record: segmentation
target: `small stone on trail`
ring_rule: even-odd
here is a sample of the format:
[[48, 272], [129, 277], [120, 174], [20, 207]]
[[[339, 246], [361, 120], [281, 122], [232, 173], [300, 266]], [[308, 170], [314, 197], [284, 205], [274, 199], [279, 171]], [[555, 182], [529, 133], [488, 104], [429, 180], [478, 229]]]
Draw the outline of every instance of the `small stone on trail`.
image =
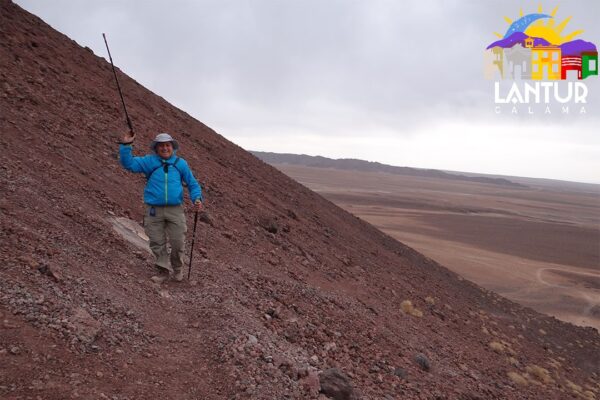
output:
[[424, 354], [420, 353], [415, 356], [415, 362], [425, 371], [429, 371], [431, 367], [430, 362], [427, 357]]
[[406, 371], [402, 368], [399, 367], [394, 370], [394, 375], [402, 379], [406, 379], [408, 375]]
[[256, 345], [258, 343], [258, 339], [253, 335], [248, 335], [247, 341], [247, 345]]
[[306, 376], [302, 380], [302, 385], [309, 394], [313, 396], [317, 395], [321, 389], [320, 381], [319, 376], [316, 370], [309, 370]]
[[336, 343], [334, 342], [327, 342], [329, 343], [325, 343], [324, 348], [325, 351], [335, 351], [337, 347]]
[[48, 265], [42, 265], [37, 268], [39, 272], [48, 276], [52, 278], [55, 282], [59, 282], [62, 278], [61, 274], [58, 271], [56, 267]]
[[4, 320], [3, 321], [3, 327], [6, 329], [14, 329], [19, 327], [18, 325], [10, 322], [10, 321], [6, 319]]
[[201, 211], [199, 214], [199, 219], [201, 222], [209, 224], [210, 226], [214, 226], [214, 223], [212, 218], [210, 214], [206, 211]]

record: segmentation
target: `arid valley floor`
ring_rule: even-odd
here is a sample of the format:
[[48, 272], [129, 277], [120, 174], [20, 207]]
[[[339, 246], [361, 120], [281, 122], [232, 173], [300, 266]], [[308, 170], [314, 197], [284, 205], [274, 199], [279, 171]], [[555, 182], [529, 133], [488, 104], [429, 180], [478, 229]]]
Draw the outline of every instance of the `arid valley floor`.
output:
[[578, 325], [600, 328], [600, 186], [531, 179], [517, 181], [527, 188], [515, 188], [489, 184], [397, 175], [383, 173], [348, 171], [283, 164], [276, 164], [277, 168], [357, 216], [364, 219], [395, 238], [469, 279], [510, 299], [541, 312]]

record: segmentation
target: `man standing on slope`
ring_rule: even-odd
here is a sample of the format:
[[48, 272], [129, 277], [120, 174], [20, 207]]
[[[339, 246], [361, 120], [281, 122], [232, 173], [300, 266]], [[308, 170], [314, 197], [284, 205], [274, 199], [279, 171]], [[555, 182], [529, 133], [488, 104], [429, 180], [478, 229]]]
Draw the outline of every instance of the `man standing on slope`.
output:
[[[167, 133], [159, 133], [151, 144], [152, 153], [141, 157], [134, 157], [132, 153], [133, 135], [129, 133], [124, 136], [120, 146], [120, 162], [125, 169], [137, 173], [144, 173], [147, 181], [144, 191], [145, 214], [144, 219], [145, 232], [149, 239], [149, 245], [156, 259], [157, 274], [150, 279], [157, 283], [162, 283], [169, 279], [169, 271], [173, 272], [174, 280], [178, 282], [183, 281], [183, 261], [185, 238], [187, 227], [183, 204], [183, 188], [184, 184], [188, 187], [189, 195], [199, 212], [202, 208], [202, 189], [194, 177], [186, 161], [176, 156], [179, 143]], [[167, 249], [167, 236], [171, 249], [170, 258]]]

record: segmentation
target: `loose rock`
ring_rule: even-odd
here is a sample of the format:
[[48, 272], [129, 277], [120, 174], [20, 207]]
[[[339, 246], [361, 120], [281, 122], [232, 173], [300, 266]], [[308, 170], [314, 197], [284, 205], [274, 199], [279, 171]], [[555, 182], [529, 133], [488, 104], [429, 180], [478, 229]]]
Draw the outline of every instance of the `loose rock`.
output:
[[429, 360], [424, 354], [420, 353], [415, 356], [415, 362], [425, 371], [430, 371], [431, 365]]
[[92, 317], [85, 309], [78, 307], [74, 312], [74, 314], [71, 320], [74, 329], [76, 333], [77, 337], [82, 343], [86, 344], [90, 344], [95, 341], [99, 334], [101, 329], [101, 324]]
[[319, 379], [322, 393], [336, 400], [349, 400], [353, 398], [354, 389], [352, 387], [350, 379], [342, 372], [336, 368], [332, 368], [324, 371], [319, 375]]

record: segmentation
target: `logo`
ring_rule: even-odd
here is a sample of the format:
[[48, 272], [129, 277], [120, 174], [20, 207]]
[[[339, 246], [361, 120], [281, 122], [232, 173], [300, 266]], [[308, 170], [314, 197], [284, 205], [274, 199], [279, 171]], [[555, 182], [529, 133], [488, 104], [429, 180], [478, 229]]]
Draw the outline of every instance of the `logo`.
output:
[[557, 18], [558, 7], [554, 8], [550, 14], [544, 14], [541, 5], [536, 13], [524, 14], [522, 9], [518, 18], [514, 20], [508, 17], [503, 18], [509, 26], [504, 34], [495, 33], [498, 39], [487, 46], [484, 55], [485, 75], [486, 79], [494, 80], [495, 113], [509, 112], [513, 114], [542, 112], [546, 114], [558, 113], [567, 114], [574, 111], [580, 114], [586, 114], [585, 107], [588, 90], [584, 80], [598, 75], [598, 51], [594, 43], [578, 38], [584, 30], [576, 30], [566, 34], [565, 31], [572, 17], [561, 20]]

